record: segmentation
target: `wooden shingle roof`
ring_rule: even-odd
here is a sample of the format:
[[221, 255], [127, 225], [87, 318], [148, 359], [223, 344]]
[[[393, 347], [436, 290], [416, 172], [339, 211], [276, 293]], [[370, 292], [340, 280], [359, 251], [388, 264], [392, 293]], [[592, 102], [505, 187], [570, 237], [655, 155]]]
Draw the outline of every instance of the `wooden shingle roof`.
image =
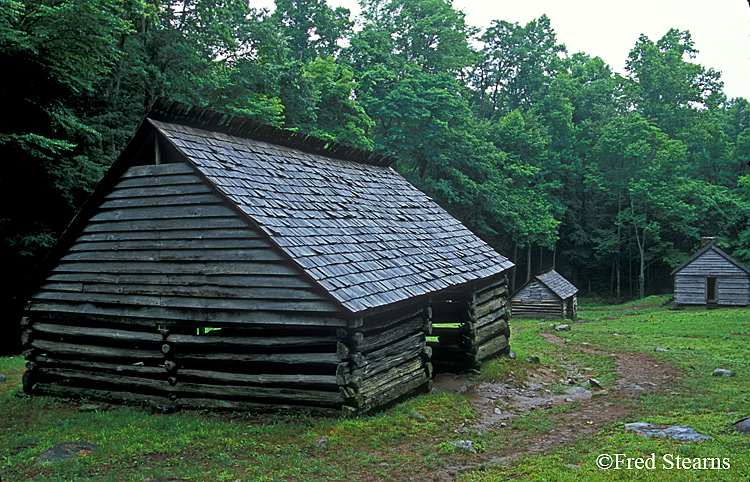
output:
[[543, 273], [536, 275], [536, 279], [538, 280], [546, 286], [562, 299], [566, 299], [576, 294], [578, 290], [575, 286], [553, 269], [551, 269]]
[[251, 134], [235, 135], [168, 119], [163, 113], [148, 121], [187, 158], [211, 184], [251, 220], [302, 269], [350, 312], [356, 313], [497, 275], [514, 265], [506, 258], [499, 254], [389, 167], [392, 159], [327, 143], [321, 148], [304, 149], [304, 145], [292, 146], [253, 138]]

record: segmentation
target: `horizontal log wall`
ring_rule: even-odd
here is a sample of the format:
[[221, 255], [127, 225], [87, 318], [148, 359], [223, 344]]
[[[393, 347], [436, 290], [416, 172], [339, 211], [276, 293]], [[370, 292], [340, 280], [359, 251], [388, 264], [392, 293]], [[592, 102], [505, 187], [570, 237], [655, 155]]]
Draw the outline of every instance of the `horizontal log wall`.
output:
[[508, 352], [510, 332], [508, 321], [510, 317], [510, 311], [508, 301], [508, 293], [507, 278], [503, 278], [487, 285], [478, 288], [473, 297], [470, 307], [472, 315], [470, 328], [472, 335], [476, 341], [476, 361], [480, 363]]
[[[196, 407], [200, 399], [205, 407], [226, 408], [243, 406], [276, 410], [283, 406], [309, 410], [340, 411], [344, 401], [336, 374], [343, 361], [340, 347], [346, 335], [345, 330], [335, 328], [300, 326], [275, 329], [243, 329], [230, 325], [204, 333], [206, 328], [189, 325], [155, 327], [98, 322], [95, 327], [89, 322], [60, 325], [53, 319], [40, 319], [35, 322], [26, 317], [23, 339], [29, 369], [24, 381], [26, 390], [31, 393], [102, 398], [109, 400], [116, 398], [103, 392], [130, 393], [141, 397], [140, 401], [154, 405], [176, 407]], [[132, 397], [120, 397], [132, 401]]]
[[342, 387], [341, 392], [346, 401], [345, 409], [353, 413], [360, 413], [396, 400], [405, 395], [420, 389], [427, 390], [431, 387], [432, 366], [425, 336], [431, 331], [426, 306], [419, 304], [364, 318], [357, 328], [350, 331], [344, 344], [348, 356], [346, 362], [339, 365], [336, 378]]
[[718, 297], [716, 301], [718, 305], [738, 306], [744, 306], [750, 303], [750, 277], [746, 272], [713, 249], [709, 249], [675, 273], [675, 304], [707, 304], [707, 277], [716, 278], [718, 285]]
[[[744, 306], [750, 304], [750, 279], [746, 276], [723, 276], [717, 277], [718, 291], [718, 298], [716, 302], [718, 305], [737, 306]], [[706, 277], [677, 274], [675, 277], [675, 303], [688, 305], [695, 304], [706, 304], [707, 300], [707, 281]]]
[[190, 321], [208, 323], [287, 323], [295, 325], [307, 319], [316, 324], [323, 318], [330, 326], [346, 326], [338, 316], [339, 309], [302, 275], [298, 269], [253, 226], [224, 203], [222, 199], [188, 164], [177, 164], [132, 167], [106, 196], [74, 243], [63, 256], [31, 303], [31, 314], [62, 313], [151, 320], [162, 323]]
[[541, 301], [529, 302], [513, 299], [511, 301], [512, 314], [514, 318], [534, 318], [555, 320], [566, 318], [565, 301]]
[[224, 204], [222, 199], [186, 163], [132, 167], [111, 191], [32, 300], [24, 338], [29, 365], [25, 388], [33, 393], [99, 396], [112, 399], [107, 393], [130, 393], [161, 406], [255, 407], [295, 407], [340, 411], [344, 401], [336, 375], [339, 365], [347, 359], [348, 351], [343, 349], [347, 323], [336, 306], [247, 221]]
[[538, 280], [534, 279], [514, 294], [511, 300], [512, 315], [516, 318], [533, 318], [556, 319], [562, 319], [571, 315], [568, 312], [567, 301], [562, 299], [548, 287]]

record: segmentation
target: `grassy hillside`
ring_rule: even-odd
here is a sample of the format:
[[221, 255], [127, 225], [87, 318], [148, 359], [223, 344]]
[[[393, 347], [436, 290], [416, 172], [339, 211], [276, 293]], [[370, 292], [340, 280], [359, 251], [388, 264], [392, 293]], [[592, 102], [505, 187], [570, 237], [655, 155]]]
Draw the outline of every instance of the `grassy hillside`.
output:
[[[320, 419], [302, 415], [267, 415], [191, 412], [158, 415], [137, 407], [107, 406], [105, 411], [85, 412], [79, 409], [88, 401], [19, 396], [24, 362], [20, 357], [0, 358], [0, 372], [10, 380], [0, 386], [0, 479], [4, 481], [141, 481], [170, 476], [196, 481], [301, 481], [458, 480], [462, 482], [521, 480], [557, 481], [638, 480], [704, 480], [747, 481], [750, 476], [750, 436], [736, 434], [730, 427], [733, 421], [750, 414], [750, 309], [689, 309], [674, 312], [661, 305], [665, 298], [650, 298], [636, 304], [605, 306], [582, 303], [580, 314], [583, 322], [573, 322], [571, 331], [555, 332], [553, 323], [536, 320], [512, 320], [512, 346], [519, 357], [492, 361], [467, 382], [465, 393], [438, 393], [414, 398], [382, 412], [354, 419]], [[528, 409], [501, 404], [486, 406], [477, 401], [478, 388], [520, 393], [542, 379], [547, 392], [564, 399], [564, 390], [590, 377], [596, 378], [605, 389], [595, 391], [590, 400], [564, 402]], [[644, 438], [623, 428], [626, 422], [689, 426], [715, 439], [691, 444], [667, 439]], [[89, 454], [54, 464], [34, 465], [37, 456], [55, 444], [84, 440], [100, 446]], [[655, 468], [601, 470], [596, 459], [605, 454], [655, 461]], [[695, 466], [698, 457], [704, 467], [713, 460], [730, 466], [720, 470]], [[734, 370], [736, 377], [711, 377], [715, 368]], [[678, 458], [691, 460], [688, 468], [664, 467]], [[475, 453], [450, 444], [471, 439]], [[492, 408], [511, 414], [501, 422], [492, 418]], [[527, 355], [538, 355], [542, 363], [533, 365], [524, 360]], [[636, 391], [632, 386], [640, 383], [646, 388]]]

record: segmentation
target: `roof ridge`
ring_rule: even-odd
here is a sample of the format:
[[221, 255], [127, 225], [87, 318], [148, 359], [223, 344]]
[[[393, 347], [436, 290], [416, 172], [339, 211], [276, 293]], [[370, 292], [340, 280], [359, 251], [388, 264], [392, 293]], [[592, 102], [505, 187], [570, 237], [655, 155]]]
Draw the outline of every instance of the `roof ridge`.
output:
[[182, 124], [188, 126], [222, 132], [231, 135], [282, 145], [315, 154], [321, 154], [343, 160], [364, 164], [387, 167], [393, 164], [398, 159], [394, 157], [320, 138], [302, 133], [257, 122], [241, 116], [236, 116], [204, 107], [196, 106], [172, 100], [160, 96], [155, 102], [147, 117], [151, 119]]

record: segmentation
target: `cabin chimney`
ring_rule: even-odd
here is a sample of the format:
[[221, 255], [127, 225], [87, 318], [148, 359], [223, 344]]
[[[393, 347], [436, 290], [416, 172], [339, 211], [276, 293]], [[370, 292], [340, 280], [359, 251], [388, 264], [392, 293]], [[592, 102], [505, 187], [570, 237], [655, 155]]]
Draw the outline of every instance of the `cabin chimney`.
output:
[[701, 248], [702, 248], [710, 244], [713, 245], [717, 244], [718, 240], [718, 238], [714, 237], [702, 237], [701, 240]]

